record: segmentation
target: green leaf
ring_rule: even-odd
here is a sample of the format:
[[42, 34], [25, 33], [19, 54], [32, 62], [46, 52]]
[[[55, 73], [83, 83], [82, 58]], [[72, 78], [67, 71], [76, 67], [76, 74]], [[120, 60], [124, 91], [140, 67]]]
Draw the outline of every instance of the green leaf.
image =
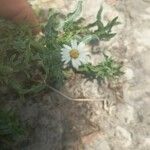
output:
[[82, 1], [80, 0], [78, 3], [74, 12], [68, 14], [65, 22], [66, 22], [66, 23], [75, 21], [77, 19], [81, 13], [82, 9]]
[[104, 33], [106, 34], [97, 33], [97, 35], [98, 35], [100, 40], [108, 41], [109, 40], [115, 36], [117, 34], [115, 33], [110, 34]]
[[22, 95], [29, 94], [30, 93], [31, 95], [31, 93], [34, 94], [39, 92], [43, 90], [43, 88], [44, 90], [46, 86], [45, 85], [45, 84], [32, 85], [31, 87], [25, 88], [23, 87], [22, 83], [21, 83], [18, 81], [14, 81], [16, 80], [12, 81], [9, 81], [9, 83], [12, 89], [14, 89], [18, 94]]
[[47, 39], [53, 39], [57, 37], [58, 33], [59, 32], [57, 32], [55, 27], [56, 27], [58, 23], [56, 18], [58, 14], [59, 13], [55, 13], [51, 14], [45, 27], [45, 35]]
[[116, 34], [117, 33], [112, 33], [112, 31], [111, 31], [113, 27], [119, 24], [121, 24], [117, 21], [118, 19], [118, 17], [116, 17], [112, 20], [109, 22], [108, 22], [106, 26], [104, 26], [101, 20], [102, 18], [102, 12], [103, 8], [101, 6], [100, 9], [98, 12], [97, 17], [97, 21], [93, 24], [90, 25], [94, 25], [96, 24], [98, 28], [98, 29], [94, 31], [94, 35], [95, 33], [99, 38], [101, 40], [109, 40], [115, 36]]
[[103, 7], [101, 6], [98, 12], [97, 17], [97, 24], [99, 29], [104, 28], [104, 26], [101, 20], [102, 18], [101, 14], [102, 16]]
[[115, 17], [112, 21], [108, 22], [106, 26], [105, 25], [105, 30], [108, 30], [106, 31], [111, 32], [113, 26], [115, 26], [121, 24], [117, 21], [118, 19], [118, 17]]
[[0, 76], [4, 75], [8, 76], [6, 75], [9, 75], [11, 72], [12, 74], [13, 68], [11, 68], [11, 67], [6, 65], [0, 64]]
[[95, 34], [91, 35], [89, 35], [85, 36], [82, 40], [82, 42], [86, 43], [86, 44], [93, 40], [99, 40], [99, 37]]
[[19, 118], [18, 117], [14, 112], [15, 111], [9, 110], [10, 111], [6, 110], [3, 110], [5, 109], [1, 108], [0, 113], [0, 147], [1, 145], [0, 149], [4, 150], [3, 149], [3, 148], [7, 150], [12, 148], [17, 149], [15, 148], [14, 147], [15, 143], [18, 139], [19, 138], [24, 135], [25, 131], [25, 129], [21, 123]]
[[95, 78], [99, 80], [109, 79], [113, 79], [117, 78], [123, 74], [122, 70], [121, 72], [122, 66], [119, 62], [117, 62], [113, 59], [112, 58], [107, 56], [108, 55], [104, 55], [105, 59], [104, 61], [95, 66], [92, 66], [92, 64], [88, 64], [84, 65], [81, 67], [80, 66], [79, 72], [85, 75], [89, 78], [91, 78], [95, 79]]
[[31, 94], [31, 93], [35, 94], [40, 92], [46, 88], [46, 85], [44, 84], [40, 84], [38, 85], [33, 85], [31, 88], [27, 89], [22, 89], [20, 90], [20, 94], [24, 94], [22, 95], [27, 94]]

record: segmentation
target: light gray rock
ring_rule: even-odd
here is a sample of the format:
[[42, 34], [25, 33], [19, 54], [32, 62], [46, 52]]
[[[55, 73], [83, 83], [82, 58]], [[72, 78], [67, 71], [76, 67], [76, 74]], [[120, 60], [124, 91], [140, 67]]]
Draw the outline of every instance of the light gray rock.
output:
[[117, 126], [116, 129], [115, 135], [118, 139], [118, 141], [120, 144], [121, 145], [125, 147], [127, 147], [131, 146], [132, 142], [131, 133], [124, 128], [120, 126]]
[[135, 111], [133, 107], [127, 104], [121, 104], [117, 105], [117, 116], [120, 121], [120, 123], [127, 124], [134, 123], [136, 118], [135, 113]]
[[[104, 150], [111, 150], [110, 147], [106, 141], [102, 141], [99, 146], [95, 147], [97, 148], [97, 150], [101, 149]], [[96, 149], [95, 148], [95, 150], [96, 150]]]
[[125, 78], [126, 76], [127, 80], [131, 80], [134, 76], [134, 73], [132, 69], [130, 68], [125, 68]]
[[93, 133], [89, 135], [83, 137], [82, 140], [82, 141], [84, 145], [84, 150], [111, 150], [111, 149], [108, 143], [103, 137], [101, 134], [102, 133], [96, 132], [94, 133]]

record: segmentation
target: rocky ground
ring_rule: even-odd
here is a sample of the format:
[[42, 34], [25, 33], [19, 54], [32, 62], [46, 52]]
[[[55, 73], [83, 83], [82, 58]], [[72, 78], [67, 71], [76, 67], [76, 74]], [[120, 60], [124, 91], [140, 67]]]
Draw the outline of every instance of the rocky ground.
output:
[[[32, 127], [32, 132], [29, 140], [25, 144], [23, 150], [122, 150], [150, 150], [150, 99], [149, 101], [150, 93], [150, 50], [149, 52], [150, 44], [150, 0], [102, 0], [84, 0], [83, 16], [86, 18], [87, 22], [94, 20], [96, 14], [101, 4], [103, 5], [104, 9], [103, 16], [104, 14], [104, 21], [109, 20], [118, 15], [121, 23], [115, 30], [118, 33], [117, 36], [110, 41], [105, 43], [101, 42], [100, 45], [101, 49], [105, 48], [110, 56], [113, 52], [113, 56], [124, 63], [124, 68], [125, 74], [119, 82], [119, 84], [111, 83], [113, 84], [104, 84], [99, 87], [96, 81], [92, 82], [85, 82], [85, 80], [75, 76], [71, 81], [66, 84], [66, 89], [76, 97], [80, 96], [82, 90], [82, 96], [86, 97], [99, 98], [100, 101], [83, 102], [69, 101], [52, 93], [49, 93], [44, 96], [42, 100], [35, 100], [25, 103], [21, 110], [21, 114], [24, 121]], [[32, 0], [31, 2], [34, 8], [38, 7], [47, 10], [51, 7], [58, 9], [65, 13], [71, 10], [76, 3], [76, 0]], [[98, 59], [98, 55], [97, 54], [93, 55], [93, 62]]]

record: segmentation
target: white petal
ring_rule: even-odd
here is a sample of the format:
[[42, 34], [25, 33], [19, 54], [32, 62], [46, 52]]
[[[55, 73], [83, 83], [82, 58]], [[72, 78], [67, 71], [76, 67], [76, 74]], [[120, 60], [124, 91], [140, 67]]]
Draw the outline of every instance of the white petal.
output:
[[80, 44], [78, 46], [78, 50], [80, 51], [84, 51], [85, 47], [85, 43], [84, 42], [80, 42]]
[[71, 49], [70, 50], [68, 49], [63, 48], [65, 49], [60, 49], [62, 50], [61, 53], [62, 54], [68, 54], [68, 56]]
[[69, 53], [66, 51], [61, 51], [60, 53], [63, 55]]
[[67, 51], [62, 51], [61, 54], [64, 55], [69, 55], [69, 52]]
[[87, 57], [86, 52], [81, 52], [80, 55], [80, 57], [86, 57], [86, 55]]
[[68, 48], [62, 48], [61, 51], [62, 52], [68, 51], [67, 52], [71, 50], [71, 47], [70, 49]]
[[88, 50], [84, 47], [81, 49], [79, 49], [80, 53], [84, 53], [86, 55], [90, 54]]
[[83, 64], [87, 64], [89, 62], [85, 59], [80, 59], [80, 62]]
[[69, 59], [70, 59], [70, 55], [67, 53], [65, 54], [64, 52], [62, 55], [62, 59], [65, 61]]
[[89, 62], [89, 57], [86, 55], [82, 54], [82, 56], [81, 54], [79, 58], [82, 63], [85, 64]]
[[63, 47], [68, 50], [69, 50], [73, 49], [69, 46], [64, 44]]
[[62, 61], [66, 61], [66, 58], [62, 57]]
[[77, 41], [76, 40], [72, 40], [71, 43], [71, 45], [73, 49], [77, 49], [78, 45], [77, 47]]
[[84, 50], [80, 51], [80, 54], [89, 55], [90, 55], [90, 52], [86, 50], [82, 49]]
[[67, 59], [66, 57], [65, 64], [67, 64], [71, 59], [69, 56]]
[[77, 69], [78, 69], [81, 64], [79, 60], [77, 59], [72, 59], [72, 66]]
[[63, 56], [67, 56], [65, 55], [69, 56], [69, 53], [66, 51], [65, 51], [61, 52], [62, 57]]
[[79, 59], [78, 60], [77, 58], [76, 63], [78, 63], [79, 66], [81, 66], [81, 63]]

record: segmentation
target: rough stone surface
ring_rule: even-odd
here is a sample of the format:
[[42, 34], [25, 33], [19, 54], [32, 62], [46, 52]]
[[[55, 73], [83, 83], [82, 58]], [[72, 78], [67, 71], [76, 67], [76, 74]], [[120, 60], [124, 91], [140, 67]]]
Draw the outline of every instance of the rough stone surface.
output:
[[[100, 5], [102, 4], [104, 8], [103, 16], [104, 22], [109, 20], [117, 15], [121, 23], [121, 25], [113, 29], [119, 34], [109, 42], [101, 42], [99, 46], [103, 49], [107, 49], [107, 53], [112, 54], [117, 59], [124, 62], [124, 68], [125, 74], [123, 78], [120, 82], [120, 85], [115, 83], [105, 84], [99, 87], [96, 81], [90, 82], [77, 76], [66, 83], [66, 89], [72, 97], [81, 98], [85, 97], [92, 98], [98, 98], [101, 100], [97, 102], [75, 102], [67, 100], [51, 93], [44, 97], [42, 101], [38, 101], [37, 103], [27, 104], [22, 111], [23, 118], [24, 118], [31, 127], [32, 125], [33, 130], [28, 143], [23, 150], [150, 150], [150, 99], [149, 101], [150, 93], [150, 43], [150, 0], [144, 0], [84, 0], [83, 16], [87, 19], [87, 23], [95, 19], [95, 15], [98, 10]], [[34, 8], [42, 8], [47, 10], [51, 7], [58, 9], [65, 13], [73, 9], [76, 2], [76, 0], [32, 0], [31, 2]], [[99, 57], [96, 53], [93, 57], [94, 63], [96, 63]]]

